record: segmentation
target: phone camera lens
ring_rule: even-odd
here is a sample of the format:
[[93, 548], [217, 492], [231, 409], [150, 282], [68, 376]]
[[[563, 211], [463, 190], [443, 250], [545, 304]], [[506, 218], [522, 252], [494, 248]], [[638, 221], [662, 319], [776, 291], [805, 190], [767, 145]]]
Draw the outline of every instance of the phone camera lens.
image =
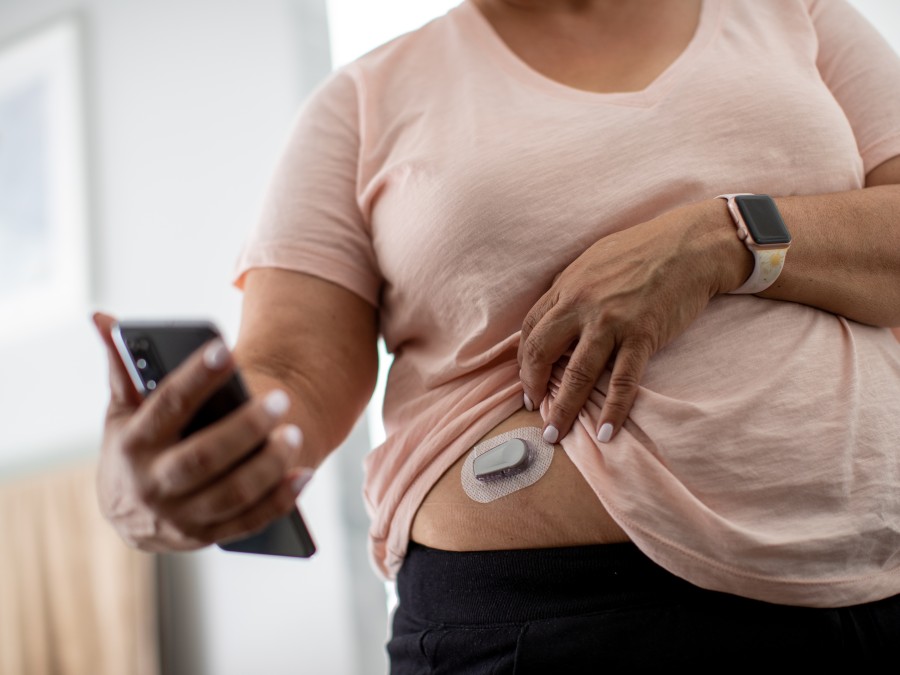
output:
[[135, 362], [136, 367], [141, 370], [144, 370], [147, 366], [148, 364], [145, 358], [138, 358]]
[[147, 389], [151, 391], [156, 389], [157, 384], [156, 380], [150, 379], [151, 380], [147, 380], [145, 384]]

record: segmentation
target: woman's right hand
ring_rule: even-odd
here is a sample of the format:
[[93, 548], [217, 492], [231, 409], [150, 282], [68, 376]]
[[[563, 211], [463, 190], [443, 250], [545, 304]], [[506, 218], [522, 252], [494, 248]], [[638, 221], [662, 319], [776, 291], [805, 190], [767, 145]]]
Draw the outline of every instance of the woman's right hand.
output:
[[235, 365], [230, 353], [219, 339], [199, 350], [163, 380], [157, 390], [145, 401], [137, 394], [110, 338], [114, 318], [97, 312], [93, 320], [108, 350], [110, 378], [110, 400], [106, 417], [97, 485], [101, 511], [129, 544], [146, 551], [189, 550], [250, 535], [293, 508], [296, 497], [313, 472], [297, 468], [302, 435], [296, 425], [279, 424], [290, 406], [289, 396], [279, 389], [251, 399], [234, 413], [182, 440], [180, 433], [204, 401], [231, 377]]

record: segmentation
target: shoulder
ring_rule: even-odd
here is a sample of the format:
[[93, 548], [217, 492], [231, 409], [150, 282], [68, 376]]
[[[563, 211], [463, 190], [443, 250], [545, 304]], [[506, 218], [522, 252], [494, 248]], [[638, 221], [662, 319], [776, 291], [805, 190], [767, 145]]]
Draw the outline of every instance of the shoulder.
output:
[[704, 0], [708, 2], [716, 2], [723, 5], [725, 20], [730, 30], [736, 31], [755, 29], [782, 31], [793, 31], [811, 28], [811, 17], [813, 6], [822, 1], [826, 2], [830, 0]]
[[417, 29], [398, 36], [364, 54], [351, 63], [351, 67], [356, 67], [369, 70], [382, 68], [386, 65], [396, 63], [412, 56], [425, 56], [453, 41], [458, 35], [460, 14], [465, 14], [466, 8], [463, 4], [451, 9], [446, 13], [429, 21]]
[[719, 3], [722, 7], [723, 28], [725, 33], [740, 44], [758, 49], [762, 54], [772, 50], [779, 54], [800, 54], [815, 61], [821, 57], [823, 48], [827, 55], [833, 48], [840, 52], [843, 42], [867, 42], [873, 34], [876, 40], [881, 38], [856, 8], [847, 0], [704, 0]]
[[467, 67], [462, 65], [467, 37], [463, 17], [466, 7], [460, 5], [416, 30], [403, 34], [338, 68], [316, 87], [303, 104], [300, 117], [316, 119], [333, 127], [355, 127], [358, 136], [364, 136], [410, 113], [409, 107], [415, 102], [440, 96], [441, 87]]
[[376, 48], [337, 70], [332, 77], [351, 79], [359, 89], [374, 91], [416, 87], [424, 78], [433, 82], [435, 71], [452, 64], [454, 54], [465, 48], [465, 35], [460, 16], [465, 13], [465, 7], [460, 5], [415, 30], [399, 36]]

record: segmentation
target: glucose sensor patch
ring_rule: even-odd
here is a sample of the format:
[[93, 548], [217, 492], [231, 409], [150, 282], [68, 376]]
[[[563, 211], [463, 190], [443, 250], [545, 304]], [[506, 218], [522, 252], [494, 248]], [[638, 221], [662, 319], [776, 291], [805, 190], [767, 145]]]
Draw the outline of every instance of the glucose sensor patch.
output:
[[476, 502], [487, 503], [503, 497], [533, 484], [543, 476], [549, 468], [553, 457], [554, 446], [543, 441], [540, 428], [526, 427], [505, 432], [475, 446], [463, 465], [461, 475], [462, 486], [467, 495]]

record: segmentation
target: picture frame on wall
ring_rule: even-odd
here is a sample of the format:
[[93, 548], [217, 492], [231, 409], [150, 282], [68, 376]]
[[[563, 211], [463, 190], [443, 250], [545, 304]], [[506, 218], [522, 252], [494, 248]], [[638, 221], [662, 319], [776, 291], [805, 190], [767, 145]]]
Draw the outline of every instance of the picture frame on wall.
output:
[[9, 43], [0, 44], [0, 340], [27, 335], [80, 315], [86, 316], [89, 300], [89, 275], [84, 144], [81, 30], [77, 17], [71, 16], [44, 25]]

